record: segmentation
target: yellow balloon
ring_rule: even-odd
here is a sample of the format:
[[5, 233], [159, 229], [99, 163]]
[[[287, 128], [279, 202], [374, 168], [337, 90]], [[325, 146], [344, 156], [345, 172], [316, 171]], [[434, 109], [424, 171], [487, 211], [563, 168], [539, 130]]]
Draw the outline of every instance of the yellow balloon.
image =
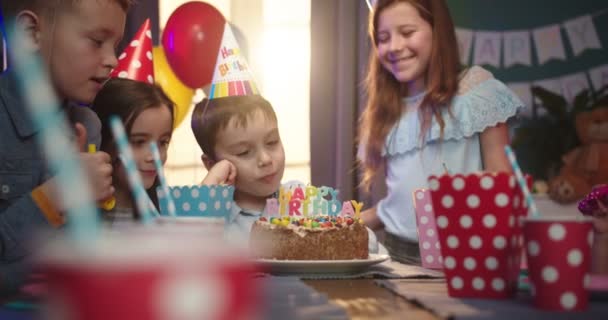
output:
[[176, 128], [183, 120], [190, 109], [194, 92], [194, 90], [188, 87], [181, 82], [174, 73], [167, 61], [163, 48], [160, 46], [153, 47], [154, 71], [154, 75], [155, 81], [175, 104], [174, 117], [174, 128]]

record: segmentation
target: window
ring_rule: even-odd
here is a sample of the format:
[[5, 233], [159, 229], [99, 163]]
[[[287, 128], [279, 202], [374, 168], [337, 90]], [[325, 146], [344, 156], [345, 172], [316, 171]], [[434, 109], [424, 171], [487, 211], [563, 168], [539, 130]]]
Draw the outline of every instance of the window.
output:
[[[286, 165], [284, 181], [295, 179], [305, 182], [310, 182], [310, 118], [309, 114], [310, 98], [309, 82], [310, 72], [310, 0], [216, 0], [207, 2], [215, 6], [224, 16], [231, 23], [244, 35], [245, 44], [240, 44], [253, 71], [262, 94], [273, 104], [279, 120], [279, 127], [286, 154]], [[170, 185], [183, 185], [198, 184], [206, 173], [200, 158], [201, 152], [190, 130], [190, 115], [175, 130], [165, 170]], [[160, 0], [160, 16], [161, 30], [174, 9], [188, 0]], [[199, 102], [205, 95], [198, 89], [194, 101]]]

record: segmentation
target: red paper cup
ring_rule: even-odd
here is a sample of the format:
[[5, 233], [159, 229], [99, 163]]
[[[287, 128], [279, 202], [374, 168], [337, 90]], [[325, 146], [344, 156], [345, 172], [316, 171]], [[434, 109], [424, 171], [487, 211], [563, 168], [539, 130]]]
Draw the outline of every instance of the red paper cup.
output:
[[420, 254], [423, 267], [434, 269], [442, 269], [442, 258], [440, 248], [440, 243], [437, 232], [435, 217], [433, 210], [430, 191], [427, 189], [416, 189], [413, 194], [416, 217]]
[[189, 232], [181, 236], [158, 227], [149, 227], [147, 231], [136, 229], [103, 237], [91, 252], [81, 252], [71, 243], [64, 241], [52, 244], [41, 261], [41, 266], [48, 278], [49, 290], [48, 304], [43, 310], [43, 319], [67, 319], [82, 320], [113, 319], [117, 320], [128, 319], [165, 320], [176, 319], [249, 319], [258, 312], [257, 307], [260, 303], [257, 281], [253, 278], [254, 268], [239, 252], [218, 245], [217, 241], [210, 243], [207, 238], [194, 236]]
[[519, 218], [525, 215], [527, 211], [514, 175], [502, 172], [497, 174], [490, 173], [462, 175], [429, 176], [429, 183], [443, 260], [444, 271], [447, 281], [449, 295], [455, 297], [500, 298], [510, 298], [516, 291], [521, 257], [522, 235]]
[[592, 221], [586, 218], [572, 219], [542, 217], [544, 218], [529, 218], [524, 220], [524, 230], [526, 254], [528, 265], [529, 277], [531, 281], [531, 292], [534, 298], [534, 306], [548, 310], [571, 311], [586, 310], [588, 303], [588, 288], [591, 256], [591, 247], [593, 240]]

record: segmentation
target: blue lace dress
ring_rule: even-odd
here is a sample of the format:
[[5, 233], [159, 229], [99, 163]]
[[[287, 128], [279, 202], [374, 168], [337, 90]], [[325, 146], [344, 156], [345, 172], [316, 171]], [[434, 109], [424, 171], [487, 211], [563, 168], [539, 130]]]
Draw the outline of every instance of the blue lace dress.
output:
[[451, 113], [444, 109], [443, 116], [445, 123], [443, 138], [440, 137], [440, 126], [434, 121], [422, 142], [420, 133], [421, 127], [418, 114], [418, 107], [425, 93], [404, 99], [404, 111], [401, 118], [388, 134], [383, 152], [386, 162], [387, 196], [378, 203], [377, 212], [380, 219], [384, 224], [387, 232], [405, 240], [418, 241], [412, 193], [415, 189], [427, 187], [427, 176], [445, 173], [444, 165], [453, 173], [470, 173], [483, 170], [479, 136], [486, 128], [505, 122], [516, 114], [523, 105], [519, 98], [502, 83], [492, 77], [491, 73], [479, 67], [471, 67], [459, 82], [459, 90], [452, 102]]

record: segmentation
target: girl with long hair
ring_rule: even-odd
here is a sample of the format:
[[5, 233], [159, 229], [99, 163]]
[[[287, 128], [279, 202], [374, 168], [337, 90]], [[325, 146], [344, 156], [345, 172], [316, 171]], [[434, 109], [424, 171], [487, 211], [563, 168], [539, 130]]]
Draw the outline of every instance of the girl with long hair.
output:
[[493, 78], [492, 74], [480, 67], [462, 68], [460, 63], [458, 46], [450, 13], [444, 0], [378, 0], [370, 13], [369, 32], [373, 47], [370, 55], [368, 75], [366, 81], [368, 96], [367, 106], [360, 120], [360, 144], [359, 157], [364, 171], [362, 185], [368, 189], [378, 172], [384, 173], [387, 186], [387, 195], [372, 208], [363, 212], [362, 216], [369, 228], [386, 230], [385, 244], [393, 259], [407, 263], [420, 264], [420, 259], [412, 194], [415, 189], [425, 187], [428, 175], [444, 173], [445, 168], [454, 173], [468, 173], [480, 171], [510, 171], [510, 165], [504, 153], [504, 146], [508, 144], [507, 120], [515, 115], [522, 103], [504, 84]]

